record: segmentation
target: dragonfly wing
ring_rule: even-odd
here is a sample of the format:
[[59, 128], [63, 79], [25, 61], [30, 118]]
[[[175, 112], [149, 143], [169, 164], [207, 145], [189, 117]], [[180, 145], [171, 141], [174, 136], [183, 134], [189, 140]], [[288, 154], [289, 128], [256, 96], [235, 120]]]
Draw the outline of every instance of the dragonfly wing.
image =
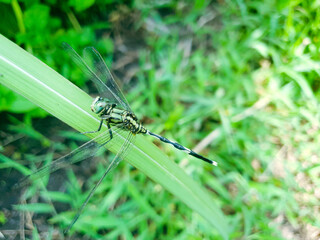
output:
[[113, 144], [117, 142], [116, 138], [119, 137], [119, 132], [125, 132], [125, 130], [116, 127], [112, 127], [111, 130], [113, 134], [113, 138], [111, 140], [110, 137], [109, 130], [104, 131], [102, 133], [66, 155], [54, 161], [50, 164], [42, 167], [32, 174], [25, 177], [18, 182], [18, 183], [14, 185], [14, 188], [17, 188], [25, 186], [29, 184], [33, 181], [37, 179], [45, 176], [48, 174], [75, 163], [94, 156], [95, 155], [106, 150], [102, 145], [107, 145], [109, 148]]
[[128, 150], [132, 144], [131, 144], [134, 137], [134, 136], [130, 131], [125, 141], [122, 145], [121, 148], [108, 167], [102, 176], [96, 184], [91, 190], [85, 201], [77, 212], [71, 223], [70, 223], [68, 227], [64, 232], [65, 233], [67, 233], [72, 227], [78, 219], [80, 216], [84, 208], [87, 204], [102, 181], [111, 170], [119, 164], [119, 163], [124, 157], [128, 151]]
[[106, 98], [110, 101], [116, 104], [126, 110], [131, 112], [130, 107], [122, 93], [117, 84], [114, 80], [109, 70], [105, 64], [100, 54], [94, 48], [90, 48], [84, 51], [86, 56], [86, 61], [67, 43], [63, 42], [62, 45], [63, 48], [83, 72], [86, 76], [88, 78], [93, 81], [98, 91], [101, 96]]
[[131, 148], [134, 144], [136, 137], [135, 139], [135, 135], [130, 132], [130, 133], [127, 138], [125, 142], [124, 141], [122, 148], [123, 146], [123, 148], [122, 152], [119, 152], [119, 156], [114, 160], [116, 160], [115, 164], [118, 165], [121, 160], [125, 158], [130, 151]]
[[121, 107], [128, 111], [132, 112], [132, 111], [124, 95], [116, 82], [113, 77], [110, 71], [99, 52], [93, 47], [86, 47], [83, 52], [84, 52], [84, 58], [87, 63], [92, 63], [92, 70], [93, 68], [95, 73], [101, 81], [97, 82], [97, 79], [92, 79], [96, 85], [100, 85], [98, 88], [99, 92], [101, 96], [107, 96], [105, 97], [112, 95], [113, 98], [116, 98], [117, 102], [119, 102]]

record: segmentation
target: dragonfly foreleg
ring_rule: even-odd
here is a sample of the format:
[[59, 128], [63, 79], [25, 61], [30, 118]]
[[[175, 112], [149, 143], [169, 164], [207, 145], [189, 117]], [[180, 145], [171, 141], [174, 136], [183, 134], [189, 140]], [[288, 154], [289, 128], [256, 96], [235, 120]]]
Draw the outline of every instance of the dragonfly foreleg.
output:
[[[102, 127], [103, 121], [108, 119], [111, 117], [107, 115], [104, 115], [102, 116], [101, 117], [100, 123], [98, 129], [95, 131], [82, 132], [81, 134], [86, 134], [99, 132], [100, 131]], [[110, 133], [110, 128], [108, 125], [109, 131]]]
[[113, 136], [110, 124], [107, 120], [107, 125], [109, 132], [110, 137], [109, 140], [102, 144], [100, 145], [102, 146], [106, 145], [108, 142], [112, 140]]

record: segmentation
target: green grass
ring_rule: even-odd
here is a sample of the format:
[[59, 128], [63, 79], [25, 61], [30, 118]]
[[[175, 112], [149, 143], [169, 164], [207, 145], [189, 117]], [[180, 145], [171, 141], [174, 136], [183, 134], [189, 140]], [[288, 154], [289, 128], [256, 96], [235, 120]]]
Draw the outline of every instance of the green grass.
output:
[[[68, 8], [56, 8], [52, 5], [31, 5], [22, 10], [25, 15], [22, 21], [16, 4], [14, 8], [20, 34], [14, 34], [11, 29], [6, 28], [5, 34], [84, 89], [88, 88], [80, 71], [74, 68], [58, 47], [61, 41], [67, 41], [78, 50], [88, 45], [94, 45], [109, 60], [128, 90], [126, 96], [133, 109], [151, 130], [177, 141], [190, 148], [194, 146], [204, 155], [219, 162], [218, 169], [207, 166], [166, 145], [159, 144], [160, 149], [173, 160], [196, 182], [206, 188], [217, 209], [221, 209], [226, 216], [228, 224], [224, 233], [231, 239], [312, 239], [319, 234], [319, 179], [319, 130], [319, 4], [314, 1], [247, 1], [228, 1], [209, 4], [203, 1], [194, 1], [192, 6], [180, 1], [172, 2], [146, 3], [136, 1], [125, 6], [115, 2], [109, 3], [106, 12], [102, 1], [89, 8], [89, 2], [75, 9], [70, 1]], [[213, 228], [212, 224], [181, 201], [180, 187], [174, 186], [167, 192], [153, 176], [153, 182], [147, 176], [152, 175], [145, 165], [150, 161], [136, 162], [128, 159], [139, 171], [127, 164], [121, 164], [102, 184], [75, 226], [74, 232], [87, 235], [94, 239], [104, 238], [171, 239], [218, 239], [224, 237]], [[52, 228], [58, 228], [66, 224], [72, 217], [72, 210], [80, 206], [88, 190], [101, 175], [106, 163], [98, 161], [90, 177], [75, 176], [76, 170], [67, 172], [70, 183], [65, 186], [67, 191], [36, 190], [34, 186], [29, 190], [29, 196], [42, 195], [48, 205], [42, 207], [50, 210], [58, 202], [66, 202], [70, 210], [55, 214], [51, 212], [48, 225], [55, 223]], [[7, 114], [19, 118], [24, 124], [31, 125], [31, 119], [46, 114], [5, 88], [1, 87], [1, 109]], [[21, 148], [16, 154], [7, 154], [6, 162], [0, 166], [5, 169], [13, 168], [27, 172], [21, 161], [25, 149]], [[149, 145], [150, 138], [136, 141], [138, 147], [160, 159], [165, 158], [162, 153]], [[91, 99], [80, 91], [74, 96], [62, 85], [60, 90], [75, 101], [83, 101], [82, 106], [85, 110]], [[75, 139], [60, 144], [50, 143], [56, 151], [75, 147]], [[37, 26], [37, 21], [32, 17], [34, 12], [40, 12], [44, 19], [51, 17], [54, 21], [43, 21], [43, 25]], [[14, 120], [5, 124], [17, 126], [11, 135], [21, 132]], [[89, 128], [88, 122], [84, 121], [79, 131]], [[112, 39], [102, 34], [111, 32]], [[198, 205], [198, 212], [203, 210], [204, 205]], [[182, 172], [171, 174], [178, 178]], [[41, 159], [32, 154], [29, 158]], [[30, 68], [38, 66], [26, 64]]]

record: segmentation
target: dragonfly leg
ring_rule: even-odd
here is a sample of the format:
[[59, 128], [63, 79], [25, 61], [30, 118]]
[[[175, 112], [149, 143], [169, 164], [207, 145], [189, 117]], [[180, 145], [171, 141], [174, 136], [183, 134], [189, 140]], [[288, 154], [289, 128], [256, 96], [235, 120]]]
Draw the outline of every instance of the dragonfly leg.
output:
[[106, 119], [102, 118], [101, 119], [98, 129], [95, 131], [82, 132], [81, 134], [95, 133], [100, 131], [104, 120]]
[[113, 136], [110, 124], [107, 120], [107, 126], [109, 130], [110, 139], [104, 143], [100, 145], [102, 146], [106, 145], [108, 142], [112, 140]]
[[110, 137], [110, 141], [113, 137], [113, 136], [110, 124], [111, 123], [107, 122], [107, 126], [109, 130]]

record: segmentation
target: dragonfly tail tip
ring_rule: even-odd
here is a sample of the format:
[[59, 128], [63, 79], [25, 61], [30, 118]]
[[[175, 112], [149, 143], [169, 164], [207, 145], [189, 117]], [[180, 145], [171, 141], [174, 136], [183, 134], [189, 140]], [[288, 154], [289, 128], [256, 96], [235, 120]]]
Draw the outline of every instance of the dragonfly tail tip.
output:
[[216, 161], [212, 161], [212, 163], [211, 164], [215, 166], [218, 166], [218, 163]]

